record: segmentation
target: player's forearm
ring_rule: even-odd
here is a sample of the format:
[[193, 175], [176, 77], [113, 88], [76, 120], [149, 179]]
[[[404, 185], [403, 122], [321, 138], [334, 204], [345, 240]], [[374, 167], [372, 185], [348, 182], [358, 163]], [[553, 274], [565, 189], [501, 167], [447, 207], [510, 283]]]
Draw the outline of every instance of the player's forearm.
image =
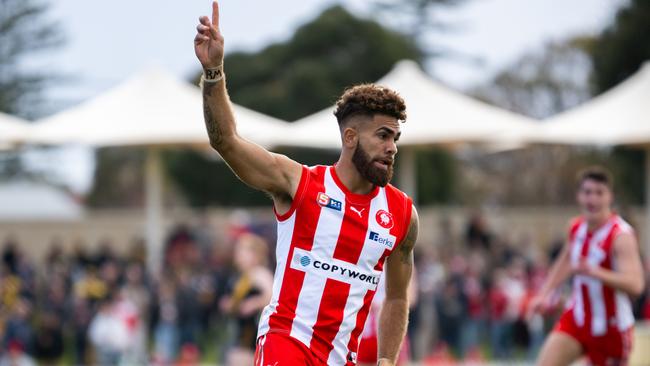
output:
[[643, 275], [637, 275], [633, 273], [619, 272], [610, 270], [600, 267], [593, 267], [590, 274], [593, 277], [601, 281], [606, 285], [625, 292], [630, 295], [635, 297], [641, 295], [644, 289], [645, 283]]
[[408, 299], [387, 299], [384, 303], [381, 310], [378, 337], [378, 360], [384, 359], [388, 360], [391, 365], [395, 363], [402, 342], [405, 337], [408, 319]]
[[545, 296], [549, 295], [552, 292], [562, 283], [570, 277], [571, 271], [568, 251], [564, 250], [560, 255], [552, 266], [546, 279], [540, 290], [540, 295]]
[[233, 140], [236, 136], [236, 129], [234, 116], [225, 85], [225, 79], [215, 83], [211, 82], [205, 82], [203, 86], [203, 106], [205, 123], [211, 146], [221, 154], [227, 153], [228, 148]]

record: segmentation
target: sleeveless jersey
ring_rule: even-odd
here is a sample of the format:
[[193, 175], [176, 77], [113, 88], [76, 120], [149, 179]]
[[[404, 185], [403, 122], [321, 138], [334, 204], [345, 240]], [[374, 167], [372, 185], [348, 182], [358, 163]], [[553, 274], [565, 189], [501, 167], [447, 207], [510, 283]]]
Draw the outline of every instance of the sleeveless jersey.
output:
[[263, 310], [258, 329], [258, 337], [271, 332], [285, 333], [308, 347], [315, 356], [328, 365], [354, 365], [360, 336], [387, 257], [405, 237], [410, 223], [412, 200], [393, 186], [376, 187], [369, 194], [361, 195], [350, 192], [340, 181], [333, 166], [316, 166], [310, 168], [304, 167], [299, 185], [291, 207], [287, 213], [277, 216], [278, 226], [278, 235], [276, 251], [277, 261], [271, 303]]
[[[572, 314], [576, 325], [592, 336], [601, 336], [607, 334], [609, 329], [624, 331], [630, 328], [634, 323], [631, 302], [628, 295], [624, 292], [613, 288], [592, 277], [580, 275], [575, 275], [573, 281], [573, 288], [571, 300], [568, 305], [568, 309]], [[632, 227], [618, 215], [612, 215], [604, 225], [592, 232], [588, 232], [587, 222], [581, 217], [574, 220], [569, 233], [571, 266], [575, 266], [582, 260], [586, 260], [589, 265], [602, 267], [611, 270], [616, 270], [616, 265], [613, 254], [613, 243], [619, 233], [633, 233]]]

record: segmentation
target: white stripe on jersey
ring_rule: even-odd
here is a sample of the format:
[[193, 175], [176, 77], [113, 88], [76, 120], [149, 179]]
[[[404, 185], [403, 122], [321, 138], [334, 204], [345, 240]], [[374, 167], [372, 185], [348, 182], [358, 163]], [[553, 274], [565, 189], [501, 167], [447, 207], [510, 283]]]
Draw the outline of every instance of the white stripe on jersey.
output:
[[[582, 326], [584, 325], [585, 318], [584, 307], [584, 301], [581, 289], [582, 281], [578, 280], [577, 275], [573, 282], [573, 292], [574, 304], [573, 311], [574, 319], [577, 325]], [[587, 226], [585, 222], [576, 230], [575, 238], [571, 248], [571, 265], [575, 266], [579, 263], [582, 250], [585, 243], [585, 239], [587, 232]]]
[[[325, 172], [324, 182], [325, 194], [331, 198], [341, 202], [341, 211], [327, 208], [322, 208], [318, 221], [311, 250], [314, 256], [321, 258], [332, 258], [335, 250], [342, 224], [346, 207], [345, 193], [334, 182], [329, 167]], [[309, 347], [313, 333], [313, 327], [317, 320], [321, 301], [327, 278], [314, 273], [306, 272], [295, 311], [296, 317], [293, 323], [290, 335]]]
[[621, 291], [616, 291], [615, 295], [616, 309], [616, 316], [617, 326], [620, 331], [624, 331], [633, 326], [635, 321], [633, 313], [629, 296], [625, 293]]

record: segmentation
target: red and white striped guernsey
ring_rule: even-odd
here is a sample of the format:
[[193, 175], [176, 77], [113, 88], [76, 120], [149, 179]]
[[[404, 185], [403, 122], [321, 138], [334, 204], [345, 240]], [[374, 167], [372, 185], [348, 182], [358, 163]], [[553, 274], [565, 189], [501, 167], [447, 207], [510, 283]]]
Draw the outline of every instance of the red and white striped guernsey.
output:
[[278, 233], [276, 253], [277, 261], [271, 303], [264, 309], [259, 323], [258, 336], [274, 332], [284, 333], [301, 342], [322, 361], [329, 365], [354, 365], [360, 336], [387, 256], [398, 246], [406, 234], [411, 219], [412, 203], [411, 199], [393, 186], [376, 187], [369, 194], [361, 195], [350, 192], [340, 181], [333, 166], [316, 166], [311, 168], [303, 167], [301, 179], [291, 207], [286, 214], [277, 215]]
[[[585, 333], [594, 336], [603, 336], [611, 329], [619, 331], [624, 331], [634, 325], [634, 318], [631, 303], [628, 295], [624, 292], [613, 288], [592, 277], [581, 275], [575, 275], [573, 281], [573, 288], [572, 297], [567, 308], [572, 312], [575, 323], [583, 329]], [[616, 270], [616, 265], [613, 254], [613, 244], [616, 237], [621, 233], [633, 233], [633, 228], [618, 215], [612, 215], [603, 226], [589, 233], [587, 222], [581, 217], [574, 220], [569, 233], [571, 266], [576, 266], [581, 259], [586, 260], [589, 265], [601, 267], [612, 270]]]

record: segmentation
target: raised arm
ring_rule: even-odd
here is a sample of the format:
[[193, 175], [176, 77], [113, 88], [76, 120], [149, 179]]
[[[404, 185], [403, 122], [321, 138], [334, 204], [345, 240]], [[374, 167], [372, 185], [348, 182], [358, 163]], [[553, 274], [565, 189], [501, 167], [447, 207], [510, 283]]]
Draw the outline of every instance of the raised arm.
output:
[[413, 269], [413, 249], [417, 239], [419, 220], [415, 207], [413, 206], [411, 220], [406, 237], [394, 252], [386, 260], [386, 297], [381, 310], [378, 334], [378, 366], [390, 366], [394, 365], [406, 332], [409, 305], [408, 294], [409, 283]]
[[205, 16], [200, 17], [194, 42], [196, 56], [201, 63], [204, 70], [204, 76], [202, 81], [204, 117], [211, 145], [222, 157], [236, 175], [244, 182], [254, 188], [270, 193], [274, 197], [275, 205], [290, 202], [297, 188], [302, 170], [301, 165], [285, 156], [269, 152], [258, 145], [244, 139], [238, 135], [232, 106], [227, 93], [225, 73], [223, 69], [224, 47], [224, 39], [219, 28], [219, 8], [216, 0], [212, 6], [212, 20]]

